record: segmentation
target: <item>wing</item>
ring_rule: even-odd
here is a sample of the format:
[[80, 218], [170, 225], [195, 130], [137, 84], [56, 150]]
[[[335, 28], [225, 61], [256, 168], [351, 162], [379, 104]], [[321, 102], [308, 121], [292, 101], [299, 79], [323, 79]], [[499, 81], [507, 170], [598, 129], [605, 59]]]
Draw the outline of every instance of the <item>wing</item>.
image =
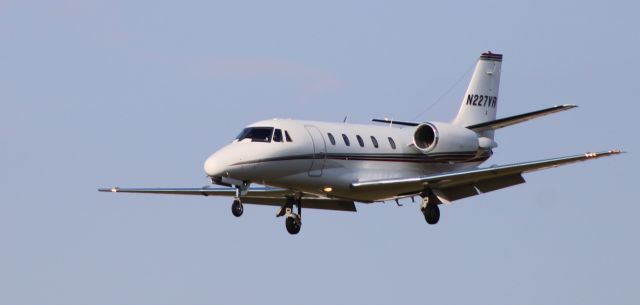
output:
[[[97, 190], [101, 192], [124, 193], [159, 194], [170, 195], [185, 195], [214, 196], [235, 197], [236, 193], [235, 189], [231, 188], [215, 188], [211, 187], [193, 188], [124, 188], [114, 187], [112, 188], [102, 188]], [[274, 206], [281, 206], [286, 202], [286, 197], [298, 193], [293, 191], [285, 189], [267, 188], [250, 188], [246, 195], [239, 197], [243, 203]], [[301, 200], [301, 205], [305, 208], [356, 212], [356, 208], [353, 201], [342, 200], [316, 196], [312, 194], [303, 193]]]
[[420, 177], [356, 182], [351, 184], [352, 189], [361, 191], [386, 189], [398, 191], [398, 196], [416, 194], [428, 188], [434, 190], [438, 196], [446, 201], [452, 201], [504, 188], [526, 182], [521, 174], [563, 165], [622, 153], [618, 149], [605, 152], [589, 153], [559, 158], [497, 166], [460, 171]]

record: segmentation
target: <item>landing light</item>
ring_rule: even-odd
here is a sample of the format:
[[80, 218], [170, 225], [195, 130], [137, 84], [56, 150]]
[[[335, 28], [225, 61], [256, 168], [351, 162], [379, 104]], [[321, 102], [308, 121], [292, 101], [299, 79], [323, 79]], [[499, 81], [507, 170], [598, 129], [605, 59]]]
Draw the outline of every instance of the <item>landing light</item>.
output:
[[322, 190], [327, 193], [333, 192], [331, 191], [333, 190], [332, 187], [326, 187]]

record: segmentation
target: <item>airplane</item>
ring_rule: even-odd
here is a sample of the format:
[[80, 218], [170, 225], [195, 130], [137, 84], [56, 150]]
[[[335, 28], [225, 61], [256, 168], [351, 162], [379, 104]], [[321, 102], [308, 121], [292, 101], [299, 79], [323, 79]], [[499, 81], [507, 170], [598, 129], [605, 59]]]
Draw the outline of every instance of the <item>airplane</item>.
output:
[[[496, 119], [502, 55], [485, 51], [480, 55], [457, 115], [451, 122], [411, 122], [386, 119], [373, 119], [374, 124], [359, 124], [278, 119], [260, 121], [249, 125], [230, 143], [208, 157], [204, 164], [204, 170], [213, 185], [197, 188], [99, 188], [101, 192], [215, 196], [233, 197], [231, 208], [233, 216], [240, 217], [243, 213], [245, 203], [280, 207], [275, 216], [285, 218], [285, 227], [290, 234], [300, 233], [302, 208], [357, 212], [355, 202], [366, 204], [393, 201], [400, 205], [398, 199], [421, 197], [420, 210], [428, 224], [436, 224], [440, 218], [439, 205], [524, 183], [523, 174], [553, 167], [623, 153], [619, 150], [601, 151], [543, 160], [485, 167], [478, 166], [490, 158], [498, 145], [494, 138], [496, 130], [543, 116], [571, 109], [578, 106], [566, 104], [513, 116]], [[251, 187], [253, 183], [261, 186]]]

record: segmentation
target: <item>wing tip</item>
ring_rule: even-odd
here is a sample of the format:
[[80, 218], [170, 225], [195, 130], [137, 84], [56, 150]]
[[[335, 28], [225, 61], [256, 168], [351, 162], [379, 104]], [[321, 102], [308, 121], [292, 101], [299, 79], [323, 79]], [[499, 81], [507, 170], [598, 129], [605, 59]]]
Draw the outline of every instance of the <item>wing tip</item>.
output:
[[98, 191], [101, 192], [110, 192], [115, 193], [119, 191], [119, 188], [117, 187], [113, 187], [111, 188], [99, 188]]
[[574, 108], [578, 108], [579, 106], [575, 104], [558, 104], [560, 105], [555, 105], [550, 109], [554, 109], [554, 108], [561, 111], [565, 110], [569, 110]]
[[612, 149], [607, 151], [601, 152], [587, 152], [586, 151], [585, 156], [587, 159], [596, 158], [607, 156], [622, 154], [627, 153], [626, 151], [623, 151], [619, 149]]

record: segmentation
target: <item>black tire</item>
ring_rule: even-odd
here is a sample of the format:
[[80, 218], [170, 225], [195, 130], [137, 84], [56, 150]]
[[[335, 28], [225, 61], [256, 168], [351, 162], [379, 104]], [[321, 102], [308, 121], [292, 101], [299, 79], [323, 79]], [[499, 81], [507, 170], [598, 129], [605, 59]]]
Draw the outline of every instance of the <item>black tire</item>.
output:
[[288, 216], [285, 221], [285, 225], [287, 230], [290, 234], [294, 235], [299, 233], [301, 228], [301, 222], [298, 216], [296, 215], [294, 216]]
[[423, 211], [424, 216], [427, 223], [431, 225], [438, 223], [440, 216], [440, 211], [438, 205], [434, 204], [428, 204], [426, 208]]
[[238, 200], [234, 200], [234, 201], [231, 207], [232, 214], [236, 217], [240, 217], [243, 213], [243, 207], [242, 203]]

